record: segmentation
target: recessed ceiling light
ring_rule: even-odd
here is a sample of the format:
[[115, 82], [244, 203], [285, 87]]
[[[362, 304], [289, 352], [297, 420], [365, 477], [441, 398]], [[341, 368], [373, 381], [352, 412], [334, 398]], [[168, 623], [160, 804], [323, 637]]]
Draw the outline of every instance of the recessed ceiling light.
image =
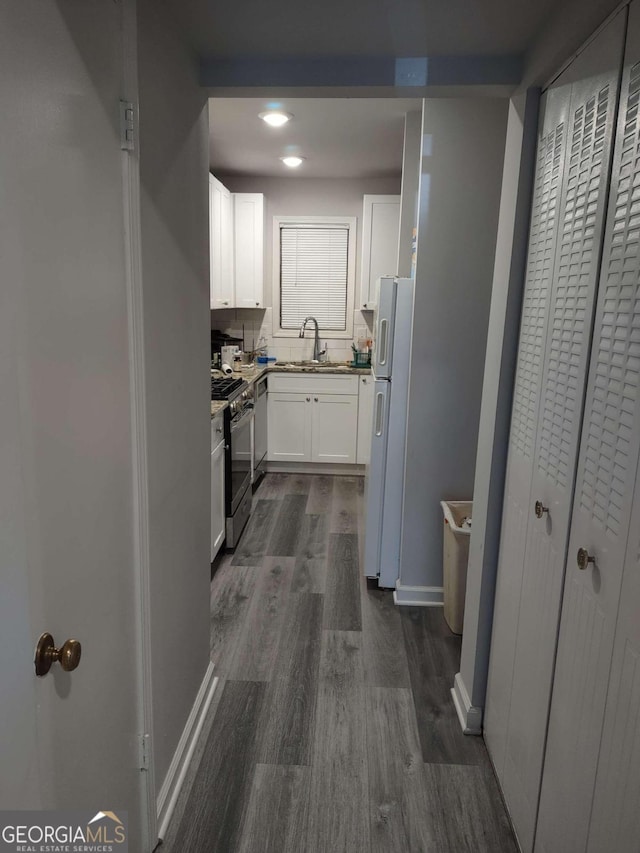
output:
[[295, 168], [299, 167], [306, 158], [301, 157], [293, 155], [285, 156], [279, 158], [283, 163], [285, 165], [291, 168]]
[[266, 123], [273, 127], [280, 127], [287, 123], [292, 118], [292, 114], [281, 111], [267, 111], [259, 114], [259, 117]]

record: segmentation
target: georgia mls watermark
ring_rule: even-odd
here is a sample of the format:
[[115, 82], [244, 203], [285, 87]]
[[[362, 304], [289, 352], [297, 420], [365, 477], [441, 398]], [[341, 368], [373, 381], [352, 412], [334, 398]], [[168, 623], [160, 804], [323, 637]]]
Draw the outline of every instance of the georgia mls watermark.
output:
[[127, 831], [128, 827], [128, 812], [100, 811], [95, 812], [75, 811], [0, 811], [0, 853], [67, 853], [128, 853]]

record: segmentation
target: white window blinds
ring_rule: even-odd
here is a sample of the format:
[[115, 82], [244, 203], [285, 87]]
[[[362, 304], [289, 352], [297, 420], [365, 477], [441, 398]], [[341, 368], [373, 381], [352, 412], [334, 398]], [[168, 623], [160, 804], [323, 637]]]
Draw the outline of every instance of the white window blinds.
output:
[[349, 225], [295, 224], [281, 224], [280, 229], [280, 322], [282, 329], [298, 329], [307, 316], [314, 316], [322, 330], [345, 331], [346, 319], [348, 276]]

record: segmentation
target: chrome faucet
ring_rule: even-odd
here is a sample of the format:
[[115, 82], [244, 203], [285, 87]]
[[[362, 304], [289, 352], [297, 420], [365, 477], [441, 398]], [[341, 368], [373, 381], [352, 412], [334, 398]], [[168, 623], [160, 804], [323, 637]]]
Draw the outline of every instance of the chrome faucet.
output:
[[306, 325], [309, 321], [313, 321], [315, 328], [314, 346], [313, 355], [313, 361], [319, 361], [321, 353], [320, 351], [319, 330], [318, 323], [315, 317], [311, 316], [306, 317], [301, 326], [299, 334], [299, 338], [304, 338], [304, 336]]

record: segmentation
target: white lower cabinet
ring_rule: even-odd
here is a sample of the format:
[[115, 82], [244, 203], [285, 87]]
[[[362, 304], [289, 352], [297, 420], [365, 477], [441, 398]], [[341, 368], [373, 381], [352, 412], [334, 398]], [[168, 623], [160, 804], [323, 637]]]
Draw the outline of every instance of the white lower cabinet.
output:
[[357, 376], [319, 376], [299, 374], [272, 374], [268, 397], [268, 457], [270, 461], [297, 462], [356, 463], [358, 413]]
[[311, 397], [302, 393], [286, 393], [274, 392], [270, 390], [268, 394], [268, 459], [275, 461], [311, 462]]
[[311, 432], [312, 444], [311, 461], [330, 463], [356, 463], [356, 455], [358, 404], [358, 398], [354, 395], [339, 395], [319, 394], [312, 397], [312, 428]]
[[358, 405], [357, 442], [357, 453], [356, 460], [358, 464], [369, 464], [372, 434], [373, 410], [374, 384], [373, 376], [360, 376], [359, 381]]
[[212, 420], [211, 429], [211, 547], [211, 563], [214, 560], [225, 538], [225, 446], [223, 428], [223, 418], [221, 414]]

